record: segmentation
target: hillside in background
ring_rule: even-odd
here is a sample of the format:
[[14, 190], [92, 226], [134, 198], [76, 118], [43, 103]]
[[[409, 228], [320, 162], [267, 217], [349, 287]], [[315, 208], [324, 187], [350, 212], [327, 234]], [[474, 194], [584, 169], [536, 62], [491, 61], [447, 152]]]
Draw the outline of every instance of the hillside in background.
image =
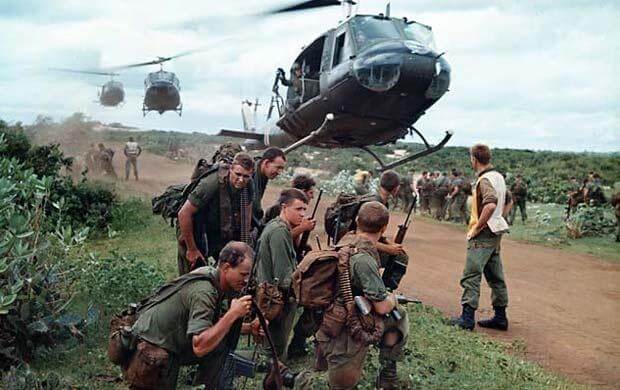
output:
[[[27, 134], [36, 143], [59, 142], [69, 155], [78, 155], [84, 152], [90, 143], [103, 142], [124, 142], [131, 135], [148, 151], [173, 158], [194, 161], [202, 157], [208, 157], [213, 153], [214, 145], [226, 141], [226, 138], [200, 133], [186, 133], [158, 130], [143, 130], [128, 128], [116, 123], [109, 125], [91, 121], [79, 112], [59, 123], [55, 123], [49, 118], [40, 116], [33, 125], [24, 127]], [[509, 184], [517, 173], [524, 175], [529, 182], [531, 200], [546, 203], [565, 203], [569, 186], [568, 179], [573, 176], [581, 180], [591, 171], [600, 172], [605, 186], [613, 188], [615, 182], [620, 182], [620, 154], [558, 152], [506, 149], [493, 149], [493, 162], [501, 172], [506, 172]], [[365, 151], [355, 149], [343, 149], [334, 154], [331, 150], [303, 147], [289, 155], [289, 166], [314, 168], [325, 176], [347, 170], [352, 172], [358, 169], [370, 170], [378, 165]], [[436, 170], [448, 172], [454, 168], [463, 172], [470, 178], [473, 174], [469, 162], [467, 147], [447, 147], [438, 152], [397, 168], [400, 173]], [[371, 148], [386, 162], [420, 149], [421, 145], [413, 143], [399, 142], [393, 145]]]

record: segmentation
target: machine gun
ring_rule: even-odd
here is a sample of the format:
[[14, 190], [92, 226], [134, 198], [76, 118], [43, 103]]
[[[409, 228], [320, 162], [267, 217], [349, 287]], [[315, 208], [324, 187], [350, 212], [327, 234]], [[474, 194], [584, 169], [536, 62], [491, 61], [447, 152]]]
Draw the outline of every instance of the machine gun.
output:
[[[306, 254], [305, 248], [306, 249], [310, 235], [310, 231], [306, 231], [301, 236], [297, 250], [297, 261], [300, 262]], [[315, 218], [318, 208], [323, 192], [323, 190], [321, 189], [317, 198], [313, 211], [311, 215], [311, 219]]]
[[403, 224], [398, 225], [398, 230], [396, 235], [394, 241], [397, 244], [402, 244], [410, 224], [410, 218], [413, 212], [415, 205], [413, 202], [408, 211], [408, 212], [407, 216]]

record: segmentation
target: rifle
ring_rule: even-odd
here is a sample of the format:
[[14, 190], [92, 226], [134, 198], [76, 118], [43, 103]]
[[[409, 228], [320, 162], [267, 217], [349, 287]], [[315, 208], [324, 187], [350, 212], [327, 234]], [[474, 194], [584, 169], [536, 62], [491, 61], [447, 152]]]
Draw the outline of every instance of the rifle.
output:
[[[398, 303], [402, 305], [406, 305], [410, 303], [420, 304], [423, 303], [419, 300], [415, 298], [411, 298], [401, 294], [396, 294], [396, 299]], [[398, 309], [399, 308], [394, 308], [390, 314], [396, 321], [400, 321], [402, 317], [402, 315]]]
[[[297, 248], [297, 261], [300, 262], [306, 254], [305, 249], [307, 246], [310, 234], [310, 231], [305, 231], [302, 235], [300, 239], [299, 244]], [[314, 219], [324, 190], [321, 189], [317, 198], [313, 211], [311, 215], [311, 219]]]
[[410, 218], [413, 212], [416, 203], [412, 203], [411, 207], [409, 209], [406, 219], [403, 224], [402, 224], [398, 226], [398, 230], [396, 235], [394, 241], [397, 244], [402, 244], [410, 224]]
[[[241, 367], [237, 367], [239, 359], [234, 352], [236, 350], [242, 327], [244, 318], [236, 321], [227, 336], [226, 343], [226, 347], [227, 351], [224, 363], [218, 381], [217, 390], [235, 390], [234, 379], [236, 373], [242, 371], [244, 364], [240, 364]], [[283, 381], [280, 372], [279, 361], [273, 340], [269, 331], [267, 322], [263, 314], [257, 304], [254, 298], [252, 298], [252, 305], [255, 310], [256, 315], [267, 339], [272, 355], [272, 365], [271, 369], [275, 371], [275, 382], [277, 390], [283, 389]], [[249, 295], [253, 295], [255, 287], [253, 278], [256, 272], [256, 266], [257, 262], [254, 258], [250, 275], [248, 282], [241, 292], [239, 296]]]

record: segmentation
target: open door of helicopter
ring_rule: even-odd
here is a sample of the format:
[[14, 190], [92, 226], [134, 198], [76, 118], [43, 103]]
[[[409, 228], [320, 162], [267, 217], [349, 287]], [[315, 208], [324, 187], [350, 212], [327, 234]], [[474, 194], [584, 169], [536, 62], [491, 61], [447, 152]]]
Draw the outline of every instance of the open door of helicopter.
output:
[[320, 95], [320, 79], [322, 59], [326, 35], [323, 35], [307, 46], [297, 58], [291, 68], [290, 79], [284, 82], [288, 85], [286, 103], [287, 110], [294, 110], [305, 103]]

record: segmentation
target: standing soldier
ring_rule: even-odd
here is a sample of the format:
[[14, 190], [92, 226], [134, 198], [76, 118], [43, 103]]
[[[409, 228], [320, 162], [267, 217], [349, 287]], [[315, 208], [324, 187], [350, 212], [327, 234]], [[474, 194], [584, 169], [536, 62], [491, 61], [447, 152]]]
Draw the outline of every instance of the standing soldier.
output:
[[286, 157], [284, 153], [281, 149], [275, 147], [271, 147], [265, 150], [261, 158], [256, 162], [253, 177], [254, 194], [253, 207], [253, 215], [256, 221], [259, 221], [263, 218], [264, 214], [262, 207], [262, 201], [268, 182], [274, 179], [282, 173], [286, 164]]
[[413, 194], [413, 190], [412, 186], [411, 177], [410, 175], [401, 176], [399, 190], [397, 197], [397, 202], [402, 202], [402, 210], [407, 211], [411, 205], [415, 202], [415, 198]]
[[85, 160], [87, 169], [89, 173], [94, 174], [98, 174], [100, 170], [99, 163], [99, 153], [94, 143], [91, 143], [89, 148], [85, 154]]
[[464, 185], [464, 181], [461, 176], [460, 172], [454, 170], [453, 175], [454, 178], [451, 184], [452, 186], [452, 192], [448, 195], [451, 200], [450, 205], [450, 216], [451, 220], [455, 222], [460, 223], [466, 222], [466, 208], [467, 196], [465, 192]]
[[586, 205], [595, 206], [600, 206], [606, 203], [607, 201], [604, 194], [601, 183], [601, 176], [597, 173], [592, 173], [591, 179], [585, 187], [584, 192], [584, 200]]
[[431, 181], [428, 176], [430, 174], [426, 171], [423, 171], [421, 177], [417, 180], [416, 186], [420, 200], [420, 213], [430, 214], [430, 193]]
[[218, 170], [202, 178], [193, 191], [189, 194], [178, 215], [178, 266], [180, 275], [187, 273], [197, 266], [206, 264], [205, 258], [211, 255], [214, 259], [226, 243], [232, 240], [240, 241], [251, 244], [252, 189], [249, 185], [253, 172], [254, 162], [250, 155], [243, 153], [238, 153], [234, 158], [230, 166], [226, 164], [220, 164]]
[[523, 179], [521, 174], [517, 174], [514, 182], [510, 189], [512, 194], [515, 207], [512, 208], [509, 224], [513, 224], [516, 216], [516, 209], [518, 207], [521, 214], [521, 218], [523, 223], [525, 223], [527, 219], [526, 202], [528, 191], [527, 185]]
[[[136, 347], [123, 370], [124, 377], [132, 389], [175, 389], [180, 366], [197, 365], [198, 369], [193, 380], [195, 385], [206, 385], [206, 389], [214, 389], [225, 359], [227, 339], [234, 323], [244, 318], [250, 311], [252, 297], [248, 295], [234, 299], [235, 294], [240, 292], [246, 285], [251, 272], [254, 251], [247, 245], [240, 242], [229, 242], [221, 251], [217, 268], [202, 267], [178, 278], [164, 286], [144, 302], [138, 312], [138, 317], [131, 332], [136, 341]], [[263, 335], [256, 319], [251, 323], [243, 323], [241, 333], [257, 336]]]
[[472, 166], [478, 176], [473, 195], [471, 216], [469, 225], [466, 263], [460, 283], [463, 289], [461, 301], [462, 307], [462, 312], [461, 316], [452, 320], [452, 324], [468, 330], [473, 330], [475, 323], [475, 312], [478, 307], [481, 277], [483, 273], [492, 291], [491, 299], [495, 313], [493, 319], [479, 321], [478, 326], [502, 330], [508, 330], [508, 320], [506, 314], [506, 308], [508, 304], [508, 293], [504, 277], [502, 263], [500, 255], [500, 246], [502, 234], [508, 230], [508, 224], [502, 216], [506, 194], [506, 188], [503, 176], [491, 166], [491, 152], [487, 145], [477, 144], [470, 149], [470, 158]]
[[446, 197], [449, 191], [449, 180], [444, 173], [437, 171], [435, 174], [434, 186], [434, 190], [431, 199], [431, 208], [433, 212], [433, 217], [438, 220], [443, 220], [445, 216]]
[[308, 201], [303, 192], [297, 189], [286, 189], [281, 192], [278, 202], [281, 208], [279, 216], [269, 222], [265, 227], [257, 243], [256, 268], [256, 280], [259, 285], [264, 282], [276, 287], [280, 292], [284, 300], [284, 305], [280, 314], [273, 318], [269, 324], [269, 329], [278, 355], [285, 361], [287, 344], [295, 316], [297, 307], [291, 288], [292, 282], [292, 274], [297, 266], [296, 255], [293, 241], [292, 230], [301, 224], [304, 219]]
[[100, 165], [102, 171], [107, 175], [117, 178], [117, 175], [114, 168], [113, 163], [113, 157], [115, 153], [111, 148], [106, 148], [102, 142], [98, 144], [99, 149], [98, 158]]
[[138, 179], [138, 173], [137, 158], [141, 155], [142, 150], [138, 143], [134, 141], [133, 137], [129, 137], [129, 139], [124, 148], [124, 153], [126, 157], [125, 170], [125, 176], [126, 180], [129, 180], [130, 169], [133, 165], [133, 171], [136, 182]]
[[[374, 331], [382, 326], [380, 322], [398, 306], [395, 296], [387, 290], [380, 274], [378, 264], [379, 256], [375, 248], [386, 231], [389, 219], [389, 213], [386, 207], [378, 202], [372, 201], [362, 204], [357, 217], [357, 234], [348, 233], [338, 245], [348, 245], [355, 249], [348, 262], [349, 277], [352, 295], [362, 297], [370, 303], [368, 316], [374, 319]], [[316, 335], [317, 343], [317, 361], [325, 361], [327, 365], [329, 385], [331, 389], [354, 389], [359, 381], [370, 345], [374, 342], [372, 337], [367, 336], [367, 330], [354, 327], [355, 320], [360, 321], [361, 314], [355, 307], [349, 312], [346, 308], [346, 296], [340, 287], [334, 302], [327, 311], [322, 324]], [[402, 357], [402, 350], [408, 338], [408, 319], [405, 311], [401, 310], [402, 318], [397, 321], [391, 317], [385, 321], [385, 330], [380, 338], [379, 349], [380, 370], [376, 385], [380, 389], [399, 389], [397, 370], [397, 363]], [[330, 326], [338, 321], [341, 326]], [[335, 317], [337, 321], [329, 321]]]
[[[386, 237], [382, 237], [376, 245], [380, 257], [381, 267], [385, 269], [383, 275], [383, 280], [386, 287], [392, 290], [397, 289], [400, 281], [406, 272], [409, 258], [404, 249], [402, 244], [390, 243]], [[400, 178], [399, 174], [391, 170], [387, 170], [381, 175], [379, 186], [373, 200], [377, 201], [389, 209], [389, 196], [395, 197], [398, 193], [399, 189]]]
[[354, 176], [354, 188], [356, 195], [366, 195], [369, 191], [369, 182], [372, 175], [369, 171], [358, 170]]
[[614, 207], [616, 220], [617, 228], [616, 233], [616, 237], [615, 241], [620, 243], [620, 191], [614, 194], [611, 201], [612, 206]]

